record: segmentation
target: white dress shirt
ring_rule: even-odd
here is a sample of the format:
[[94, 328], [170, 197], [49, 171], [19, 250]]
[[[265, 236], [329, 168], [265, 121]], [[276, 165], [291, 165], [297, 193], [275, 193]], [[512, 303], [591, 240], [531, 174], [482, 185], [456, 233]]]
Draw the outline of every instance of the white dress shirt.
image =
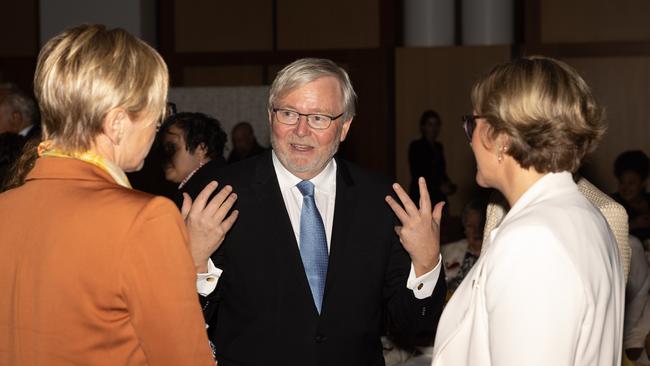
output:
[[[314, 198], [325, 228], [328, 248], [328, 253], [330, 248], [336, 195], [336, 177], [337, 165], [333, 158], [318, 175], [310, 180], [315, 185]], [[303, 196], [296, 185], [302, 181], [285, 168], [273, 151], [272, 161], [286, 209], [289, 216], [297, 243], [300, 245], [300, 216], [302, 208]], [[416, 298], [423, 299], [432, 295], [440, 274], [441, 258], [434, 269], [417, 278], [412, 263], [406, 286], [413, 291]], [[207, 273], [197, 275], [197, 290], [201, 295], [206, 296], [214, 290], [221, 274], [222, 270], [214, 266], [211, 260], [209, 260]]]

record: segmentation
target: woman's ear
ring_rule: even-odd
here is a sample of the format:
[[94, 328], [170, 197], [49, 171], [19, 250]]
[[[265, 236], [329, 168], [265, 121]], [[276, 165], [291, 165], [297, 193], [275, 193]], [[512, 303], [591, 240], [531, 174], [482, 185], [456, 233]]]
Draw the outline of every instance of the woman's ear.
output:
[[[481, 142], [486, 149], [494, 152], [498, 154], [502, 153], [506, 151], [509, 144], [509, 137], [504, 133], [495, 133], [491, 125], [484, 123], [479, 129], [477, 125], [475, 133], [479, 133], [479, 137]], [[503, 150], [505, 146], [505, 150]]]
[[510, 137], [503, 133], [501, 133], [495, 138], [495, 142], [498, 153], [502, 154], [507, 153], [509, 147], [510, 141]]
[[124, 132], [129, 119], [128, 115], [123, 108], [112, 108], [107, 114], [104, 120], [103, 127], [103, 132], [109, 139], [114, 145], [119, 145], [123, 137]]
[[493, 131], [491, 127], [488, 123], [478, 122], [475, 129], [474, 133], [477, 134], [480, 142], [486, 150], [491, 151], [495, 144], [495, 137]]

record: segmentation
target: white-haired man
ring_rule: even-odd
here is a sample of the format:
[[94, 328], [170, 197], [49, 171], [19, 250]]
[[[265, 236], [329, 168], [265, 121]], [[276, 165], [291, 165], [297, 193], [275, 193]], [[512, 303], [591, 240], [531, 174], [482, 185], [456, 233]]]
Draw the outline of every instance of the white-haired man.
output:
[[[216, 290], [208, 297], [219, 306], [210, 326], [220, 365], [352, 365], [357, 366], [384, 365], [380, 337], [383, 333], [386, 319], [401, 333], [414, 336], [433, 336], [443, 304], [446, 288], [441, 268], [437, 232], [442, 207], [405, 207], [396, 236], [396, 219], [385, 199], [392, 190], [388, 181], [334, 156], [350, 129], [355, 110], [355, 94], [346, 72], [331, 61], [320, 59], [301, 59], [287, 66], [278, 74], [270, 90], [268, 113], [271, 132], [272, 151], [241, 162], [213, 175], [221, 185], [230, 184], [238, 196], [239, 217], [220, 248], [213, 257], [220, 276]], [[396, 188], [398, 195], [407, 195], [401, 188]], [[388, 199], [391, 205], [398, 204], [394, 199]]]

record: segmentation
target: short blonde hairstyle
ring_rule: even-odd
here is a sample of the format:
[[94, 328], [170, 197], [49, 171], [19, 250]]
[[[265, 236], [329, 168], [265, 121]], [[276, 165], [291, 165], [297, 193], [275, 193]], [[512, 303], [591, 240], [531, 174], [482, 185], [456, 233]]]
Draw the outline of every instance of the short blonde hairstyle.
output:
[[343, 100], [342, 103], [344, 109], [342, 118], [344, 121], [354, 117], [357, 97], [347, 72], [332, 61], [328, 59], [310, 58], [304, 58], [295, 61], [284, 68], [278, 73], [272, 84], [269, 95], [268, 106], [269, 111], [274, 108], [277, 101], [293, 90], [317, 79], [324, 77], [333, 77], [338, 80]]
[[603, 119], [604, 114], [594, 97], [589, 87], [576, 71], [564, 62], [541, 56], [532, 56], [511, 61], [497, 66], [475, 84], [472, 91], [472, 103], [476, 113], [486, 119], [491, 128], [492, 139], [503, 132], [509, 139], [507, 154], [511, 156], [525, 169], [532, 167], [540, 173], [566, 171], [575, 172], [579, 167], [584, 156], [596, 148], [606, 129]]
[[132, 118], [140, 118], [146, 113], [162, 117], [165, 109], [168, 86], [168, 74], [167, 67], [161, 56], [147, 44], [122, 29], [107, 30], [103, 25], [82, 25], [67, 30], [48, 41], [39, 53], [34, 80], [34, 91], [40, 108], [45, 139], [52, 139], [59, 148], [74, 151], [83, 151], [89, 149], [96, 136], [102, 132], [104, 119], [112, 108], [124, 108]]

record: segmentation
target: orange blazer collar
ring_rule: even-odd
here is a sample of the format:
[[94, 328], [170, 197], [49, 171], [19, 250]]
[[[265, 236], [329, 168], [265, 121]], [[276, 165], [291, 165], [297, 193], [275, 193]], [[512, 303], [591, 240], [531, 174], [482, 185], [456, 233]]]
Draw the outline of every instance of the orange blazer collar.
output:
[[53, 179], [76, 180], [101, 181], [117, 184], [111, 176], [103, 170], [89, 163], [77, 159], [54, 157], [38, 157], [33, 168], [26, 177], [26, 181], [40, 179]]

